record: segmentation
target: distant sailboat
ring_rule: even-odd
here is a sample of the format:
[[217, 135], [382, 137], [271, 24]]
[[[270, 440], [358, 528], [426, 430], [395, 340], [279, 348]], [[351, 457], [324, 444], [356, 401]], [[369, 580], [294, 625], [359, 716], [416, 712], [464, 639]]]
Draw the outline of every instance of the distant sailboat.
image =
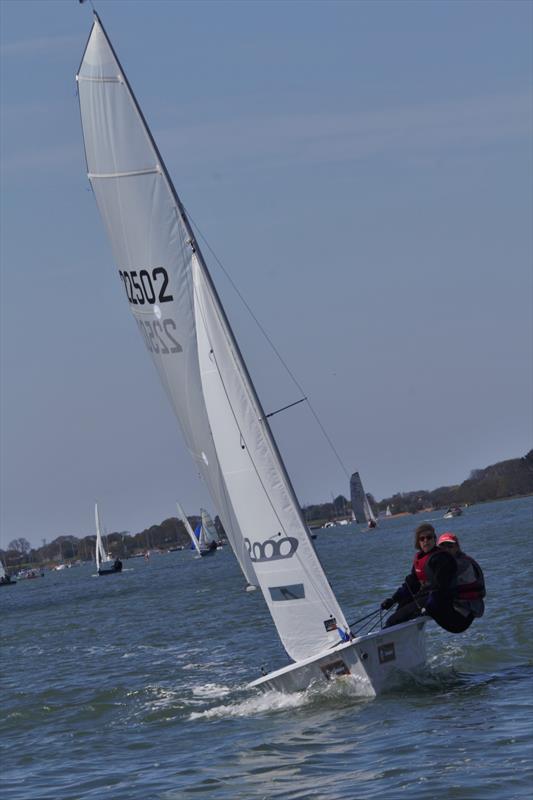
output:
[[122, 563], [118, 558], [113, 560], [111, 556], [107, 553], [103, 543], [99, 513], [97, 503], [95, 503], [95, 515], [96, 537], [95, 558], [98, 575], [104, 576], [120, 572], [122, 571]]
[[392, 515], [392, 513], [389, 505], [387, 505], [385, 513], [386, 518], [387, 517], [391, 517]]
[[[193, 546], [199, 556], [205, 556], [214, 552], [217, 548], [217, 538], [215, 529], [210, 517], [205, 511], [201, 510], [202, 519], [200, 523], [194, 531], [193, 530], [185, 513], [178, 502], [177, 505], [178, 513], [191, 540]], [[205, 516], [205, 524], [204, 521], [204, 514]]]
[[453, 507], [449, 507], [445, 514], [443, 515], [443, 519], [449, 519], [462, 515], [462, 509], [458, 506], [451, 506]]
[[16, 581], [11, 578], [11, 576], [7, 574], [4, 565], [0, 559], [0, 586], [15, 585]]
[[199, 541], [200, 543], [200, 547], [209, 552], [214, 552], [218, 547], [218, 537], [214, 523], [208, 512], [201, 508], [201, 529]]
[[359, 472], [352, 473], [350, 481], [350, 489], [353, 519], [359, 524], [365, 521], [370, 529], [377, 527], [377, 521], [363, 487]]
[[229, 541], [249, 583], [260, 587], [283, 645], [293, 664], [254, 680], [251, 686], [289, 691], [307, 688], [311, 682], [346, 676], [359, 694], [372, 696], [383, 690], [399, 669], [409, 670], [425, 662], [424, 618], [354, 638], [318, 558], [301, 509], [264, 412], [184, 208], [176, 192], [122, 68], [96, 13], [77, 78], [89, 179], [108, 234], [130, 308], [178, 418], [188, 448], [207, 485]]

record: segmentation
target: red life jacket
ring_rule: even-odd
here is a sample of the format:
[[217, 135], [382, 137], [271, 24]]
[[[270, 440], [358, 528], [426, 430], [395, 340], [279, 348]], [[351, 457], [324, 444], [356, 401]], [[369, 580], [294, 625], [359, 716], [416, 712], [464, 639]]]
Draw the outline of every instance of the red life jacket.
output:
[[425, 568], [428, 561], [431, 556], [435, 552], [436, 548], [433, 548], [430, 552], [426, 553], [419, 551], [416, 554], [413, 561], [413, 568], [417, 578], [421, 585], [429, 583], [429, 579]]

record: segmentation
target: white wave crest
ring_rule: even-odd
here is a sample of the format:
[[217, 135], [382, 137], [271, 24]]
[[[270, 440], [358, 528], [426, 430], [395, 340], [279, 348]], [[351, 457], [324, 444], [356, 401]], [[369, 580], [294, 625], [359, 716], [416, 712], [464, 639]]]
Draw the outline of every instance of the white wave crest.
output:
[[233, 717], [247, 717], [267, 712], [290, 709], [305, 705], [308, 701], [308, 691], [288, 694], [273, 691], [257, 694], [240, 702], [217, 706], [201, 712], [194, 712], [189, 716], [189, 720]]
[[200, 685], [192, 688], [193, 695], [197, 697], [208, 698], [214, 698], [227, 696], [232, 691], [229, 687], [211, 683]]

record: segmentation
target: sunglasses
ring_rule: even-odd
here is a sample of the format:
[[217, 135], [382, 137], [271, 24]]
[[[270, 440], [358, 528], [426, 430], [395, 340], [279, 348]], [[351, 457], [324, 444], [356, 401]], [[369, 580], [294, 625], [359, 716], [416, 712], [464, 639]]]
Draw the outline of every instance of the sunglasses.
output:
[[439, 547], [448, 549], [452, 549], [458, 546], [456, 545], [458, 544], [451, 542], [444, 542], [440, 544]]
[[433, 535], [422, 535], [419, 537], [419, 541], [429, 541], [435, 539], [435, 536]]

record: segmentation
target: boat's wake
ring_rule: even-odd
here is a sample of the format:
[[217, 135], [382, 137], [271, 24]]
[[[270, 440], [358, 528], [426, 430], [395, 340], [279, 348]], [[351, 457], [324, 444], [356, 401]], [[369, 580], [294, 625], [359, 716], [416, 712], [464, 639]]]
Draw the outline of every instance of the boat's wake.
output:
[[201, 719], [213, 719], [237, 717], [250, 717], [269, 712], [298, 708], [308, 703], [308, 691], [287, 694], [273, 691], [262, 693], [257, 693], [242, 700], [230, 703], [214, 706], [203, 711], [192, 712], [189, 717], [190, 720]]
[[[326, 684], [321, 682], [310, 685], [306, 690], [286, 693], [274, 690], [262, 691], [254, 690], [252, 695], [246, 690], [239, 690], [240, 697], [233, 702], [217, 705], [201, 711], [192, 712], [188, 719], [206, 719], [236, 717], [250, 717], [262, 714], [315, 706], [344, 707], [348, 704], [368, 702], [369, 698], [360, 695], [355, 684], [349, 680], [337, 680]], [[196, 695], [206, 697], [206, 693], [195, 691]], [[241, 696], [246, 691], [246, 697]]]

